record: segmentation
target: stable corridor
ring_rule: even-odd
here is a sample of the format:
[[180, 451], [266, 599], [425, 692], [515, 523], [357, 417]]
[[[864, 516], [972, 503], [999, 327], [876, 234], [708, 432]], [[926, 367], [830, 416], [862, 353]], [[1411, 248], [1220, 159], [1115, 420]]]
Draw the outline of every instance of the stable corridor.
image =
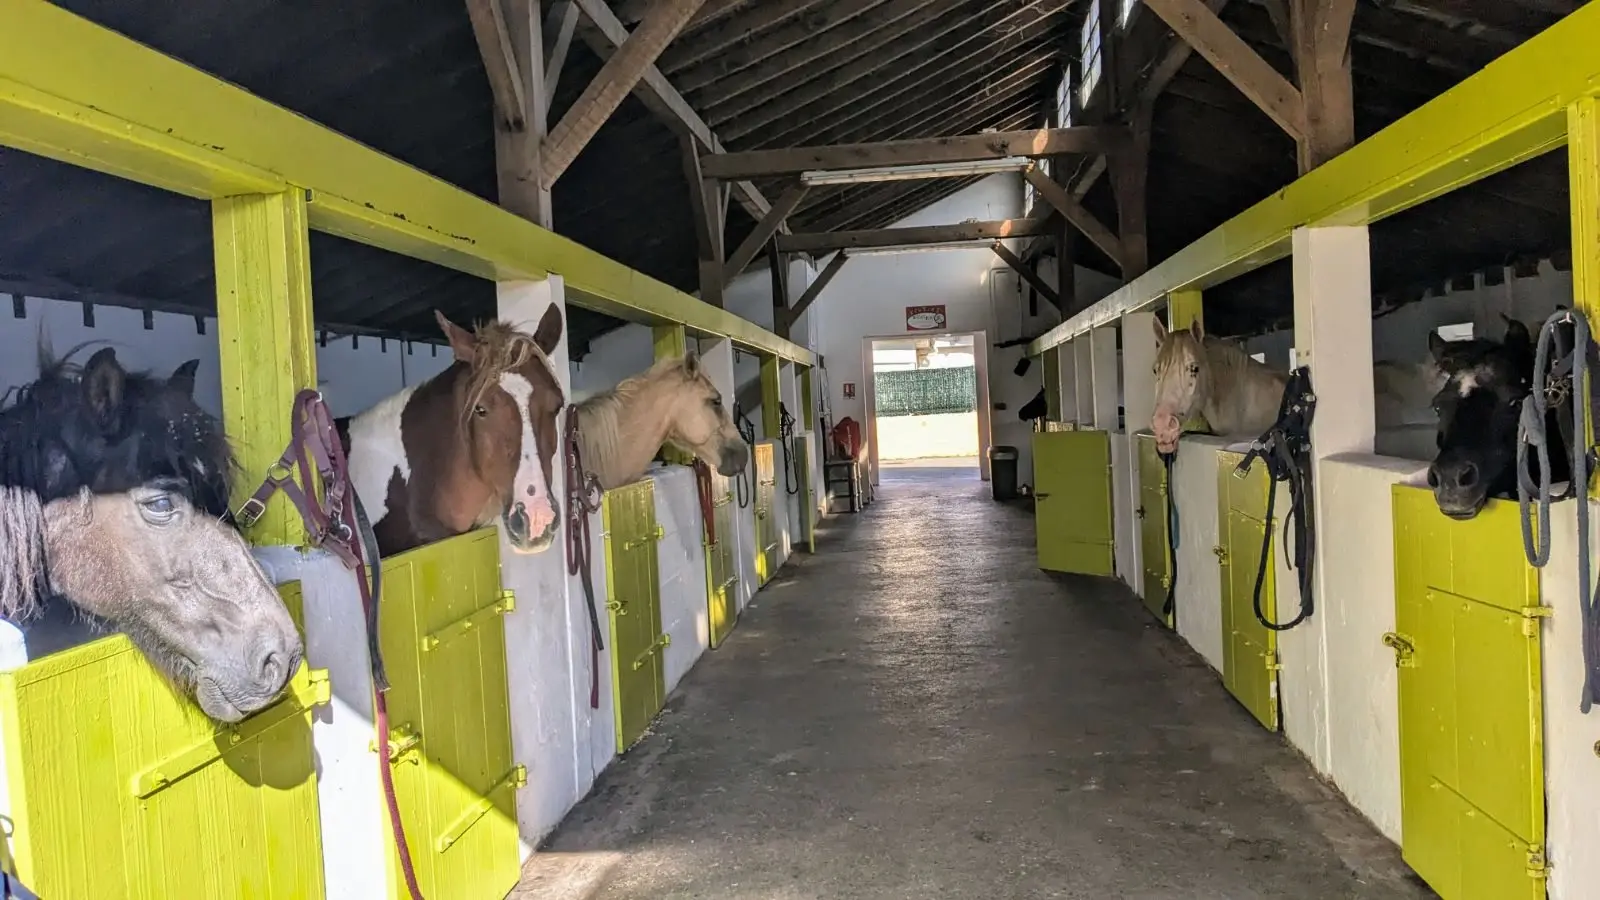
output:
[[1271, 898], [1416, 898], [1433, 896], [1399, 861], [1398, 852], [1313, 776], [1310, 767], [1279, 738], [1260, 729], [1193, 652], [1158, 626], [1122, 587], [1098, 580], [1046, 575], [1035, 567], [1032, 518], [1025, 509], [996, 505], [974, 469], [886, 468], [874, 507], [828, 520], [816, 557], [799, 556], [763, 591], [727, 644], [706, 656], [684, 681], [650, 735], [610, 769], [526, 868], [518, 900], [947, 898], [1183, 898], [1187, 900]]

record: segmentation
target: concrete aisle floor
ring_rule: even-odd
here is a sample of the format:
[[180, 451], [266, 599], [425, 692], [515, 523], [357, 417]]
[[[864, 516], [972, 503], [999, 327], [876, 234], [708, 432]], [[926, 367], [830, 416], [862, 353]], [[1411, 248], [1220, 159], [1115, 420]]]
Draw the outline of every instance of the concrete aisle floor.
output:
[[816, 557], [797, 556], [760, 595], [726, 645], [703, 658], [677, 691], [651, 734], [613, 767], [527, 866], [517, 900], [956, 898], [1184, 898], [1190, 900], [1409, 898], [1432, 896], [1399, 861], [1398, 852], [1312, 775], [1310, 767], [1278, 738], [1257, 727], [1192, 650], [1153, 623], [1125, 589], [1097, 580], [1046, 575], [1035, 568], [1031, 515], [993, 503], [975, 471], [911, 468], [885, 473], [876, 504], [863, 514], [833, 518]]

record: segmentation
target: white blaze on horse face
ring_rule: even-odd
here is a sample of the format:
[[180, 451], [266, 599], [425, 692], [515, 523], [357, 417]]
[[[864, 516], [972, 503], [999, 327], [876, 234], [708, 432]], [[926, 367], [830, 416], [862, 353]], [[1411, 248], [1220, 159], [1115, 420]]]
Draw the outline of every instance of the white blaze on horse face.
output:
[[350, 450], [347, 461], [350, 482], [367, 513], [370, 522], [374, 527], [385, 518], [390, 483], [397, 472], [403, 482], [410, 482], [411, 468], [404, 448], [401, 417], [416, 388], [407, 387], [352, 419], [349, 426]]
[[1184, 341], [1182, 335], [1173, 335], [1167, 340], [1178, 343], [1168, 344], [1172, 348], [1166, 359], [1158, 362], [1156, 385], [1155, 409], [1152, 418], [1152, 432], [1156, 439], [1158, 448], [1161, 452], [1172, 452], [1178, 443], [1183, 418], [1189, 415], [1194, 401], [1199, 376], [1193, 371], [1197, 358], [1190, 341]]
[[551, 488], [545, 478], [538, 456], [538, 446], [529, 412], [529, 402], [533, 392], [533, 385], [521, 374], [505, 373], [499, 380], [500, 387], [511, 397], [518, 411], [521, 424], [520, 455], [512, 487], [512, 503], [521, 502], [524, 506], [528, 522], [527, 539], [537, 542], [554, 525], [557, 515]]

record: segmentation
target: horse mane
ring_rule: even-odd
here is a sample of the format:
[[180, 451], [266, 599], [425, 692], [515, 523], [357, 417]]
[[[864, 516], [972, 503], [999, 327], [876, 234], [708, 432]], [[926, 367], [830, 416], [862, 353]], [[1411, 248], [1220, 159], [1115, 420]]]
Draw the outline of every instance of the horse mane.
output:
[[[643, 389], [676, 372], [686, 381], [690, 380], [684, 368], [684, 355], [658, 360], [643, 372], [626, 378], [614, 386], [575, 404], [580, 423], [580, 430], [586, 455], [584, 467], [600, 476], [615, 473], [625, 444], [621, 416], [626, 406]], [[697, 377], [706, 378], [703, 372]]]
[[101, 430], [83, 392], [84, 366], [70, 360], [73, 354], [95, 341], [85, 342], [57, 358], [42, 338], [39, 347], [39, 377], [11, 393], [6, 406], [0, 406], [0, 485], [32, 491], [44, 504], [88, 490], [117, 493], [155, 479], [177, 479], [181, 491], [194, 506], [219, 517], [228, 512], [232, 482], [241, 469], [219, 422], [168, 380], [143, 372], [122, 371], [121, 401], [115, 431]]
[[476, 344], [469, 372], [461, 415], [463, 423], [486, 394], [498, 381], [501, 376], [525, 365], [531, 360], [538, 359], [553, 372], [554, 367], [548, 356], [532, 337], [499, 320], [491, 320], [475, 327], [474, 332]]
[[23, 620], [35, 615], [50, 592], [46, 548], [44, 506], [37, 494], [29, 490], [11, 487], [0, 487], [0, 619]]

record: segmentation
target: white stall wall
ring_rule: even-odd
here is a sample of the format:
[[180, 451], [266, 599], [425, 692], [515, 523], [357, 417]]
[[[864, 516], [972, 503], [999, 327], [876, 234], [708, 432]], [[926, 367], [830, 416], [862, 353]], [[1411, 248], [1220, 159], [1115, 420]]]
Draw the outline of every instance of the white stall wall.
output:
[[685, 466], [655, 466], [648, 475], [654, 482], [656, 523], [663, 529], [663, 536], [657, 543], [662, 629], [671, 640], [663, 653], [665, 689], [671, 692], [709, 646], [709, 612], [706, 583], [706, 560], [697, 482], [693, 469]]
[[1178, 575], [1174, 597], [1177, 632], [1219, 672], [1224, 668], [1220, 570], [1213, 548], [1219, 544], [1218, 492], [1216, 451], [1227, 445], [1219, 439], [1186, 434], [1181, 440], [1172, 476], [1172, 494], [1178, 518]]
[[[27, 317], [0, 319], [0, 391], [32, 381], [37, 375], [37, 351], [41, 330], [54, 352], [60, 355], [87, 341], [98, 341], [114, 348], [122, 365], [131, 370], [149, 370], [164, 377], [187, 359], [201, 360], [196, 379], [196, 401], [213, 414], [221, 414], [221, 392], [216, 320], [205, 318], [203, 335], [192, 316], [153, 313], [151, 330], [145, 330], [141, 311], [114, 307], [93, 307], [94, 328], [83, 325], [83, 306], [78, 303], [31, 297], [25, 299]], [[318, 377], [332, 412], [338, 417], [360, 412], [404, 387], [420, 383], [447, 368], [454, 361], [448, 347], [364, 338], [333, 338], [318, 350]], [[81, 349], [72, 359], [82, 362], [103, 345], [98, 344]]]

